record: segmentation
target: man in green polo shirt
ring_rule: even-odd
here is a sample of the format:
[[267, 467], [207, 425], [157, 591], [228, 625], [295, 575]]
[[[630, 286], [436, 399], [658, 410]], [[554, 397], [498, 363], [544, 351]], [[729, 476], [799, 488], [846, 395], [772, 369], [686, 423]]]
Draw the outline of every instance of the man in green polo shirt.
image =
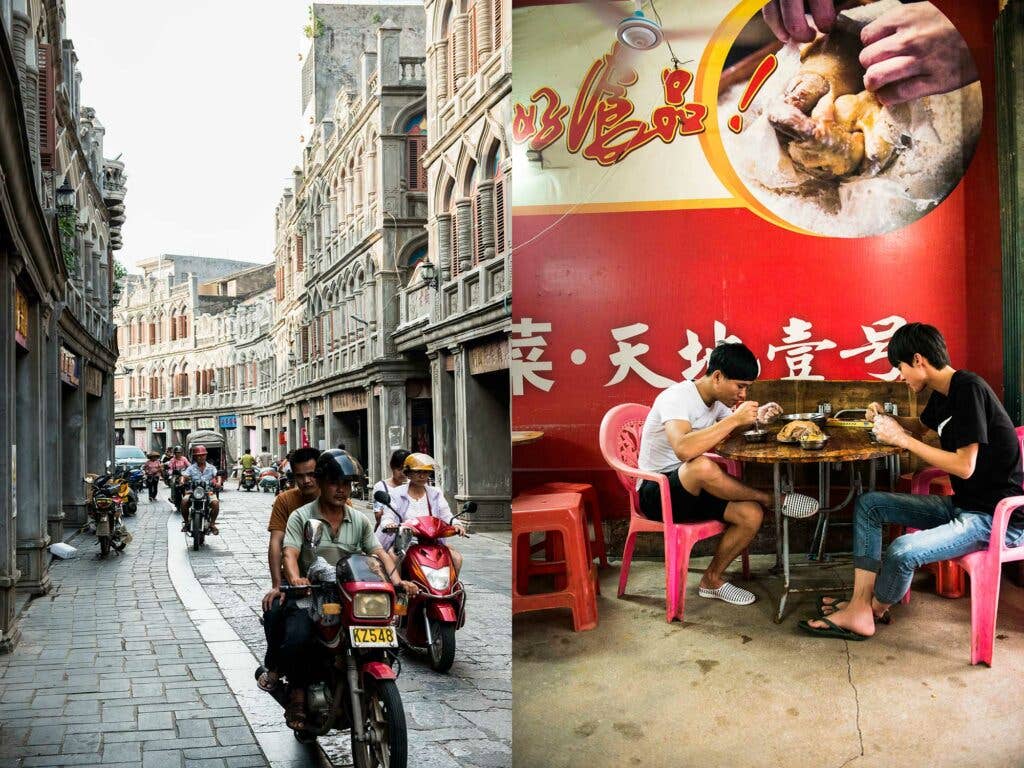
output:
[[[352, 480], [362, 475], [358, 467], [348, 454], [342, 451], [329, 451], [320, 456], [316, 464], [316, 474], [320, 492], [318, 499], [297, 509], [289, 516], [283, 545], [284, 575], [290, 586], [307, 586], [311, 583], [303, 576], [318, 555], [334, 566], [343, 555], [358, 553], [375, 556], [380, 560], [391, 583], [412, 593], [419, 591], [415, 583], [401, 581], [393, 559], [380, 545], [373, 533], [373, 527], [368, 518], [349, 505]], [[305, 727], [305, 688], [310, 682], [308, 661], [314, 634], [314, 624], [307, 611], [290, 601], [286, 606], [284, 637], [279, 656], [281, 671], [287, 676], [291, 689], [290, 703], [285, 712], [286, 723], [296, 731]], [[305, 524], [310, 519], [322, 520], [326, 524], [323, 537], [314, 552], [306, 543], [303, 536]]]

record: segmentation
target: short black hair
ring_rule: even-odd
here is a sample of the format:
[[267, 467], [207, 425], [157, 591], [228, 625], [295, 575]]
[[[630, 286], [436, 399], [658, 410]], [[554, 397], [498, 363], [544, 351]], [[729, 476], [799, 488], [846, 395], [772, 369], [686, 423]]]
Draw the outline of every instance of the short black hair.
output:
[[757, 378], [759, 371], [759, 364], [753, 352], [742, 343], [720, 343], [712, 351], [708, 360], [706, 375], [710, 376], [716, 371], [721, 371], [726, 378], [743, 381], [752, 381]]
[[403, 449], [398, 449], [393, 452], [389, 461], [389, 467], [394, 470], [401, 469], [403, 468], [405, 460], [411, 453], [410, 451]]
[[268, 452], [268, 450], [267, 446], [263, 446], [262, 449], [263, 452]]
[[322, 453], [319, 449], [311, 447], [302, 447], [294, 450], [288, 457], [289, 463], [296, 464], [312, 461], [316, 462]]
[[919, 354], [923, 357], [936, 369], [941, 369], [951, 364], [946, 343], [941, 333], [934, 326], [914, 321], [897, 329], [889, 342], [887, 354], [889, 362], [893, 367], [898, 368], [900, 363], [912, 364], [914, 355]]

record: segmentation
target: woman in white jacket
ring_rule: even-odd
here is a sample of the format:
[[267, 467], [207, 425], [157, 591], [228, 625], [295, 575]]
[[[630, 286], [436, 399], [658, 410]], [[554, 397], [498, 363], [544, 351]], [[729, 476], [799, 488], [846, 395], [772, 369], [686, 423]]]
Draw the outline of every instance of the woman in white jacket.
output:
[[[391, 477], [377, 482], [372, 489], [374, 494], [379, 490], [385, 491], [391, 498], [391, 506], [395, 508], [397, 499], [396, 495], [402, 488], [408, 484], [408, 479], [404, 473], [404, 461], [410, 455], [410, 451], [403, 449], [393, 451], [389, 461], [389, 466], [391, 470]], [[375, 531], [379, 528], [383, 514], [387, 510], [387, 506], [373, 499], [373, 510], [375, 517]]]
[[[390, 489], [393, 510], [385, 508], [376, 534], [383, 548], [389, 551], [394, 543], [395, 533], [384, 533], [384, 528], [390, 525], [399, 525], [407, 519], [428, 516], [434, 516], [453, 526], [459, 536], [465, 535], [467, 529], [461, 524], [453, 521], [453, 515], [442, 491], [428, 483], [437, 466], [433, 458], [423, 453], [412, 453], [405, 460], [403, 469], [405, 475], [409, 480], [408, 484], [395, 489]], [[457, 574], [461, 571], [462, 555], [449, 545], [452, 558]]]

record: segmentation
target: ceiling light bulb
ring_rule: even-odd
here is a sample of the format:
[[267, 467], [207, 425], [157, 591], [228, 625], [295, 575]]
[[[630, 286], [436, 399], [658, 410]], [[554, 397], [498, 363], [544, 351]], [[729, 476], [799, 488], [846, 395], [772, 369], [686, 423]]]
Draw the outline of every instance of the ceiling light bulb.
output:
[[646, 18], [641, 11], [636, 11], [634, 15], [621, 20], [617, 30], [617, 39], [628, 47], [638, 50], [649, 50], [658, 46], [663, 39], [661, 28], [657, 23]]

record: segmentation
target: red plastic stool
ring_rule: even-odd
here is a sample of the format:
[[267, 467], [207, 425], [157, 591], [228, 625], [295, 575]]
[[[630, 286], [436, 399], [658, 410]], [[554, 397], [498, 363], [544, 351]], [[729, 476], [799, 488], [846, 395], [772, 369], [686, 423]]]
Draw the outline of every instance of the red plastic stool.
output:
[[[577, 493], [557, 493], [519, 496], [512, 500], [513, 563], [512, 586], [512, 613], [567, 607], [572, 610], [574, 631], [590, 630], [597, 626], [597, 608], [595, 588], [597, 569], [592, 560], [588, 558], [588, 538], [585, 533], [585, 523], [581, 495]], [[529, 534], [559, 532], [563, 541], [564, 559], [536, 563], [530, 561]], [[530, 575], [547, 573], [564, 576], [564, 585], [552, 592], [537, 594], [525, 594]]]
[[[966, 582], [964, 570], [953, 560], [945, 560], [923, 566], [935, 575], [935, 584], [936, 594], [943, 597], [953, 599], [963, 597], [966, 593]], [[929, 487], [930, 494], [937, 495], [950, 496], [954, 493], [948, 476], [944, 475], [932, 480]], [[909, 473], [900, 476], [900, 486], [905, 485], [909, 491], [913, 476]], [[910, 589], [901, 600], [903, 605], [909, 604], [910, 598]], [[903, 529], [909, 533], [917, 529]]]
[[556, 493], [577, 493], [581, 495], [587, 523], [593, 527], [593, 537], [588, 536], [592, 554], [598, 558], [600, 567], [605, 568], [609, 566], [606, 551], [606, 545], [603, 530], [601, 512], [596, 489], [590, 483], [557, 481], [547, 483], [524, 490], [521, 495], [530, 495]]

